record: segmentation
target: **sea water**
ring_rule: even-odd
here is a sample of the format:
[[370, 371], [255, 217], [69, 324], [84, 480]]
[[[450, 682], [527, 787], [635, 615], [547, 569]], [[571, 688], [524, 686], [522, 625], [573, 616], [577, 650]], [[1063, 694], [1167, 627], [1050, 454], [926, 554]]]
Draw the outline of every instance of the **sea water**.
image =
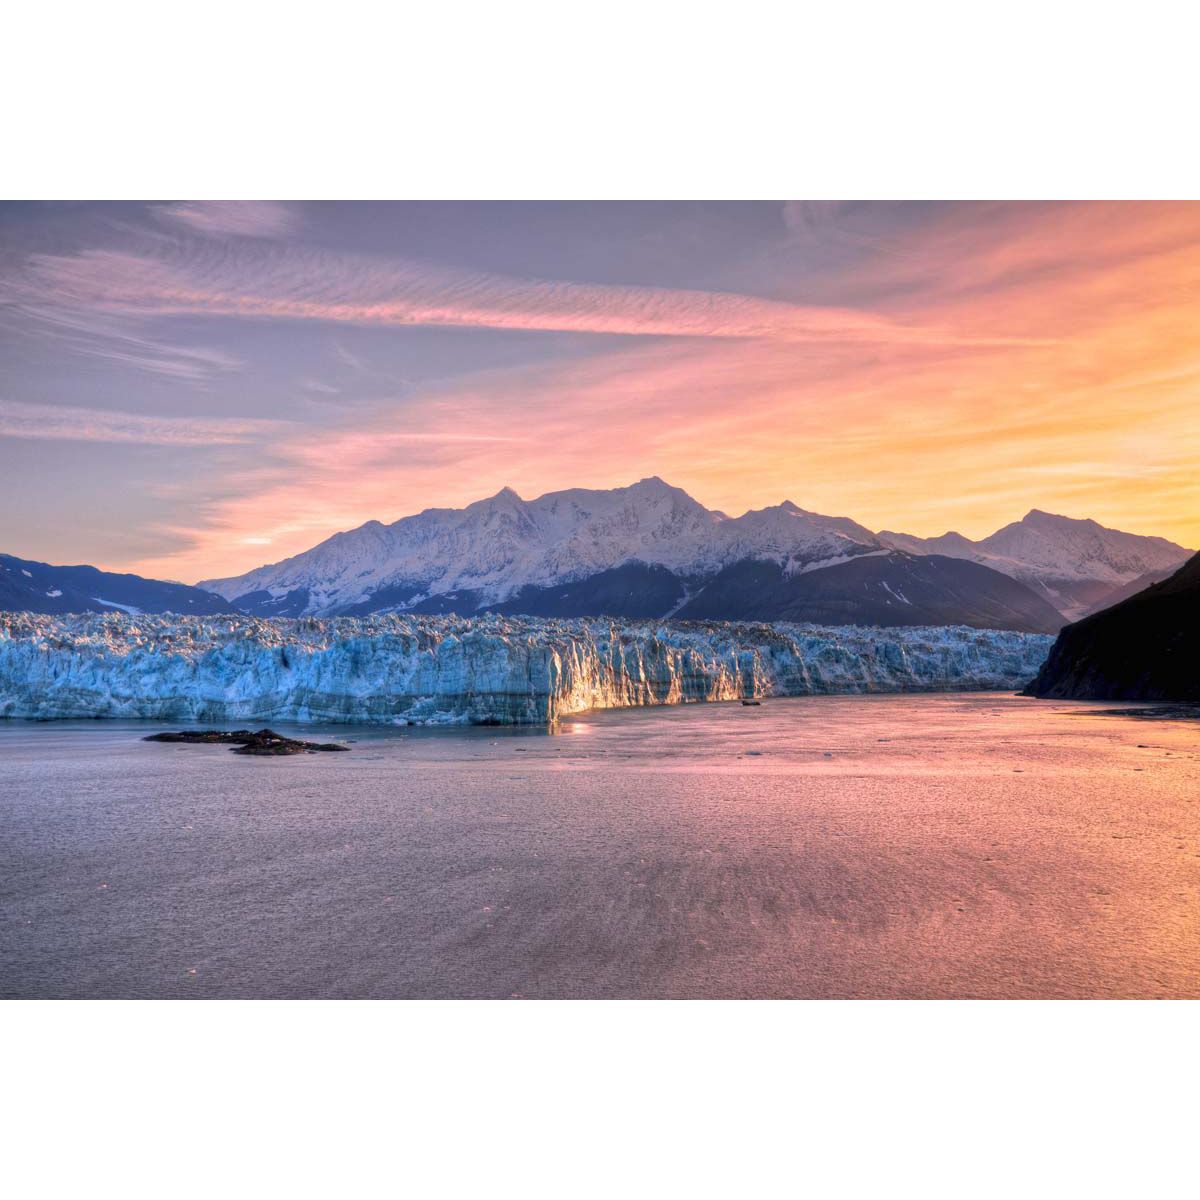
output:
[[146, 743], [147, 723], [0, 723], [0, 995], [7, 997], [1200, 997], [1200, 723], [1108, 715], [1110, 707], [979, 694], [823, 697], [593, 713], [548, 730], [463, 729], [443, 731], [278, 727], [310, 739], [352, 738], [351, 752], [271, 759], [238, 756], [225, 747]]

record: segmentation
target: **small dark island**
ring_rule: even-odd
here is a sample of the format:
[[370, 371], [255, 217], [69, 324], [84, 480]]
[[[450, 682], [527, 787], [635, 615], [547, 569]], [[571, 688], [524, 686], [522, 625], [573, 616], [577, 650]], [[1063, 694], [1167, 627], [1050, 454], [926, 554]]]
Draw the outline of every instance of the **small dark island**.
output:
[[201, 730], [166, 732], [150, 735], [143, 739], [147, 741], [192, 744], [229, 744], [235, 753], [260, 756], [279, 756], [322, 751], [347, 751], [350, 747], [337, 743], [317, 743], [285, 737], [267, 728], [256, 731], [242, 730], [231, 731]]

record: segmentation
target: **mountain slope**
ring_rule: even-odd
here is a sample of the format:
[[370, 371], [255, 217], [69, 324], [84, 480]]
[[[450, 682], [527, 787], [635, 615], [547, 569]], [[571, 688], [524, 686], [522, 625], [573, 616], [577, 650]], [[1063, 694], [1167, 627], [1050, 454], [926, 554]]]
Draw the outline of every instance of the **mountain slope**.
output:
[[1053, 634], [1062, 626], [1062, 615], [1025, 585], [987, 567], [944, 556], [916, 556], [897, 551], [878, 555], [866, 555], [836, 566], [789, 575], [774, 563], [746, 560], [723, 570], [676, 613], [681, 618], [744, 619], [884, 626], [959, 624], [985, 628]]
[[[263, 616], [361, 616], [379, 612], [472, 613], [487, 611], [548, 616], [666, 616], [900, 623], [945, 622], [1042, 631], [1062, 628], [1064, 612], [1076, 617], [1149, 572], [1174, 570], [1189, 553], [1164, 539], [1137, 536], [1036, 510], [978, 543], [952, 532], [932, 540], [872, 531], [847, 518], [823, 516], [787, 502], [733, 517], [706, 508], [681, 490], [654, 476], [627, 487], [608, 490], [569, 489], [526, 501], [509, 488], [460, 509], [430, 509], [387, 525], [374, 521], [332, 537], [304, 553], [240, 576], [201, 583], [248, 613]], [[1016, 587], [984, 574], [912, 562], [913, 556], [965, 562], [998, 573]]]
[[1025, 690], [1029, 695], [1051, 698], [1144, 700], [1200, 700], [1200, 555], [1195, 556], [1168, 580], [1157, 583], [1114, 606], [1063, 629], [1041, 671]]
[[458, 602], [462, 612], [504, 604], [516, 595], [593, 578], [634, 563], [663, 568], [678, 576], [710, 576], [728, 564], [746, 557], [765, 558], [796, 569], [819, 561], [836, 561], [881, 549], [872, 532], [847, 519], [807, 512], [788, 502], [733, 518], [706, 509], [680, 489], [653, 478], [610, 491], [572, 489], [525, 501], [509, 488], [460, 510], [432, 509], [385, 526], [376, 521], [336, 535], [303, 554], [234, 578], [201, 583], [246, 610], [260, 615], [339, 614], [386, 610], [445, 611], [446, 602]]
[[1163, 538], [1137, 535], [1104, 527], [1092, 520], [1075, 519], [1035, 510], [976, 543], [954, 532], [935, 538], [924, 539], [889, 531], [879, 533], [882, 543], [916, 554], [940, 554], [981, 563], [1028, 584], [1065, 615], [1073, 619], [1113, 601], [1117, 593], [1144, 574], [1174, 572], [1192, 552]]
[[1081, 615], [1090, 616], [1109, 608], [1139, 593], [1155, 583], [1162, 582], [1171, 577], [1176, 571], [1172, 569], [1150, 571], [1106, 594], [1103, 599]]
[[0, 554], [0, 610], [56, 614], [115, 611], [206, 615], [234, 613], [238, 610], [220, 596], [184, 584], [146, 579], [137, 575], [106, 572], [90, 566], [57, 566]]

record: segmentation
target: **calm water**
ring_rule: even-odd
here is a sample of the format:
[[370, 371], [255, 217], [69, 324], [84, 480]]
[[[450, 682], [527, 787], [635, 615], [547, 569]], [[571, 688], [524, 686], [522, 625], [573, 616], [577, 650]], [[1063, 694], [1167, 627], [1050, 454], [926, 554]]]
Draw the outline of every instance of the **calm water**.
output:
[[1100, 706], [1056, 704], [991, 695], [804, 699], [604, 713], [568, 722], [556, 736], [526, 731], [318, 731], [358, 739], [350, 754], [247, 760], [223, 748], [146, 744], [138, 739], [158, 726], [0, 724], [0, 995], [14, 997], [1200, 997], [1200, 724], [1096, 715]]

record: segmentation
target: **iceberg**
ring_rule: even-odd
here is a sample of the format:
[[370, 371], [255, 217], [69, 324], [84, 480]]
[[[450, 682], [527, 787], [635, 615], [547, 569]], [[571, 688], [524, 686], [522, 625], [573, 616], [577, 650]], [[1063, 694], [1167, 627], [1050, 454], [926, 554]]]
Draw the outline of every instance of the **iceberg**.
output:
[[1049, 636], [955, 626], [879, 628], [719, 622], [388, 615], [364, 617], [272, 619], [243, 616], [138, 615], [116, 612], [67, 616], [0, 613], [0, 717], [35, 719], [110, 718], [212, 723], [265, 721], [421, 724], [549, 724], [564, 716], [596, 709], [815, 694], [1020, 689], [1037, 673], [1054, 640]]

